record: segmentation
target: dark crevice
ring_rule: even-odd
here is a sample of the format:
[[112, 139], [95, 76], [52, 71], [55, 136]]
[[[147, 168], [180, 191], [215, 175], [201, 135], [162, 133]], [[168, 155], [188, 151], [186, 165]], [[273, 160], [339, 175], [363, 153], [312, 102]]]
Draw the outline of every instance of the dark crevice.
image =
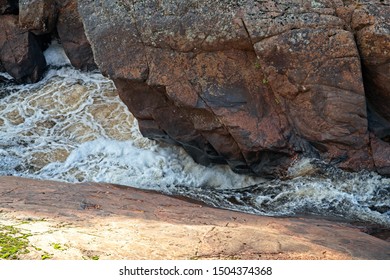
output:
[[[236, 139], [234, 138], [229, 129], [219, 118], [215, 113], [213, 109], [208, 105], [207, 100], [204, 99], [201, 95], [202, 94], [198, 94], [198, 96], [202, 101], [205, 105], [209, 112], [211, 112], [216, 120], [219, 122], [224, 129], [225, 131], [229, 133], [229, 135], [234, 142], [236, 144], [239, 149], [240, 147]], [[240, 150], [240, 153], [243, 159], [246, 160], [242, 152]], [[249, 165], [246, 161], [246, 163], [249, 169]], [[211, 146], [211, 143], [210, 144]]]
[[246, 24], [244, 20], [244, 19], [241, 18], [242, 23], [247, 35], [249, 40], [250, 40], [252, 48], [254, 45], [254, 43], [251, 36]]

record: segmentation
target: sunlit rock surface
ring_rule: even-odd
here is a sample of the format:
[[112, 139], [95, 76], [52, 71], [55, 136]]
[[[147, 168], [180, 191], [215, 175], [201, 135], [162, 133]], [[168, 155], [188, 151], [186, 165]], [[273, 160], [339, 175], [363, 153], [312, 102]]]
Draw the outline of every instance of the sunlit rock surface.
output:
[[[147, 192], [125, 187], [107, 184], [71, 184], [48, 181], [37, 181], [12, 177], [0, 177], [0, 220], [2, 224], [13, 225], [28, 232], [31, 249], [29, 253], [19, 257], [25, 259], [41, 259], [42, 252], [35, 249], [41, 248], [54, 259], [78, 260], [91, 258], [96, 255], [101, 259], [325, 259], [390, 259], [390, 243], [364, 233], [364, 227], [354, 227], [345, 223], [308, 218], [278, 218], [262, 217], [212, 208], [152, 192]], [[61, 244], [62, 250], [53, 250], [53, 242]]]

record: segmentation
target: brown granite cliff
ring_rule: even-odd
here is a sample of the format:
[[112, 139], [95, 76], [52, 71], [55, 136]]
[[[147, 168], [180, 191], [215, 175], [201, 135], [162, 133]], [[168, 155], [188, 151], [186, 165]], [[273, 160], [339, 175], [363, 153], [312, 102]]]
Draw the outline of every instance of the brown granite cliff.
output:
[[1, 0], [0, 9], [0, 65], [20, 82], [33, 82], [39, 79], [45, 66], [41, 51], [46, 34], [57, 33], [73, 65], [81, 69], [92, 69], [94, 65], [92, 54], [99, 69], [113, 80], [123, 101], [138, 120], [141, 132], [147, 137], [182, 146], [197, 162], [207, 165], [213, 163], [227, 163], [235, 172], [269, 176], [282, 176], [290, 164], [302, 156], [318, 158], [347, 170], [375, 170], [384, 175], [390, 175], [390, 91], [390, 6], [389, 1], [329, 1], [230, 0], [210, 1], [202, 0], [180, 1], [176, 0], [110, 1], [73, 0], [65, 1], [44, 0], [40, 1], [8, 1]]

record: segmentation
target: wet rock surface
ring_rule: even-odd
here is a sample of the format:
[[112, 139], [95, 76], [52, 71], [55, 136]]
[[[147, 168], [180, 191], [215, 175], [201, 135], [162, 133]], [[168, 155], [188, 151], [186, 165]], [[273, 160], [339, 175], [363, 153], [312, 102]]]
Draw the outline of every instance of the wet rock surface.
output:
[[[122, 99], [139, 121], [141, 132], [147, 137], [181, 145], [198, 162], [206, 165], [212, 163], [227, 163], [236, 172], [270, 176], [282, 176], [293, 160], [301, 156], [316, 157], [348, 170], [376, 170], [386, 175], [387, 169], [373, 164], [381, 160], [372, 158], [367, 116], [365, 87], [375, 97], [368, 97], [374, 112], [386, 119], [388, 58], [387, 45], [389, 38], [387, 30], [389, 4], [385, 1], [314, 1], [303, 4], [299, 1], [169, 1], [100, 1], [80, 0], [79, 10], [98, 65], [101, 71], [113, 79]], [[385, 135], [382, 149], [388, 150], [390, 146]]]
[[[42, 253], [54, 259], [83, 259], [95, 257], [102, 259], [390, 259], [390, 243], [366, 234], [363, 229], [340, 222], [309, 218], [274, 218], [257, 216], [212, 208], [185, 200], [166, 196], [158, 193], [107, 184], [90, 183], [76, 184], [32, 180], [13, 177], [0, 177], [0, 225], [12, 225], [29, 234], [30, 253], [18, 256], [23, 259], [41, 259]], [[53, 244], [57, 244], [57, 250], [53, 248]], [[36, 251], [37, 246], [44, 251]]]

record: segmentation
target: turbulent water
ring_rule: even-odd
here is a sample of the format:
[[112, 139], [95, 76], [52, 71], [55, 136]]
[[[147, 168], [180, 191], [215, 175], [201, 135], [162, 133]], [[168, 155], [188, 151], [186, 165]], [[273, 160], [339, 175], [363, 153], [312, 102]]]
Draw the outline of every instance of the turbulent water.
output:
[[324, 216], [338, 216], [349, 220], [370, 223], [390, 227], [390, 179], [382, 177], [374, 173], [348, 173], [326, 166], [317, 160], [303, 159], [290, 168], [290, 177], [283, 180], [268, 180], [235, 174], [225, 166], [205, 167], [198, 165], [180, 148], [161, 144], [142, 137], [137, 127], [137, 122], [120, 101], [112, 82], [97, 72], [80, 72], [71, 67], [59, 44], [54, 44], [44, 53], [50, 66], [43, 80], [33, 85], [16, 85], [6, 73], [0, 73], [0, 175], [8, 175], [73, 182], [106, 182], [156, 190], [175, 195], [182, 195], [200, 200], [213, 206], [258, 214], [279, 216], [301, 214], [312, 214]]

